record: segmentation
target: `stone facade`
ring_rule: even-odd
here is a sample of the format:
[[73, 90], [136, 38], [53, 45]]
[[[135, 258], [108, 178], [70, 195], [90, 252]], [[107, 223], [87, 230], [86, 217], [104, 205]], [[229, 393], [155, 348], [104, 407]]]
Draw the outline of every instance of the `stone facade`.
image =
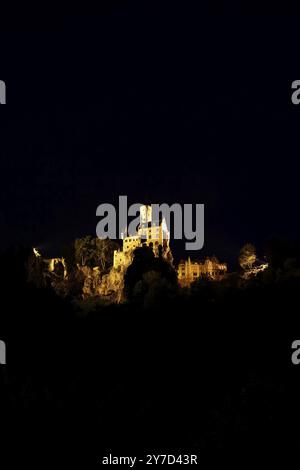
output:
[[214, 280], [221, 280], [226, 275], [227, 271], [227, 263], [221, 263], [215, 258], [206, 258], [204, 262], [196, 261], [192, 261], [189, 257], [188, 260], [183, 260], [179, 263], [177, 272], [178, 276], [178, 281], [181, 287], [189, 287], [191, 284], [193, 282], [199, 278], [208, 278]]

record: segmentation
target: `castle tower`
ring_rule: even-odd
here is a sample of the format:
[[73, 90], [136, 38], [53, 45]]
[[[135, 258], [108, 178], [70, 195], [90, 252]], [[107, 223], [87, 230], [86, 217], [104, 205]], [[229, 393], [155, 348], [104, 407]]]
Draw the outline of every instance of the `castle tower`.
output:
[[140, 208], [140, 224], [142, 225], [146, 224], [151, 223], [152, 219], [152, 209], [151, 205], [142, 205]]
[[158, 256], [160, 251], [160, 246], [162, 249], [163, 256], [172, 263], [173, 259], [169, 245], [170, 235], [165, 218], [163, 216], [158, 220], [153, 220], [152, 205], [140, 205], [140, 223], [136, 234], [123, 237], [123, 245], [122, 250], [116, 250], [114, 253], [114, 267], [116, 268], [120, 267], [125, 268], [132, 262], [132, 254], [135, 249], [144, 245], [151, 247], [155, 255]]

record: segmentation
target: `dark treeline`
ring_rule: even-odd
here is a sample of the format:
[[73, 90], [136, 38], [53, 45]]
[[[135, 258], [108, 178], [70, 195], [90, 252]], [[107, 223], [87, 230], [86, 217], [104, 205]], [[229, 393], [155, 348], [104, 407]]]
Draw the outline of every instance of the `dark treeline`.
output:
[[[298, 423], [300, 419], [300, 366], [291, 364], [292, 341], [299, 338], [299, 312], [300, 272], [299, 251], [277, 241], [270, 250], [270, 265], [267, 271], [248, 281], [242, 281], [237, 272], [220, 283], [201, 279], [189, 289], [179, 289], [174, 274], [161, 260], [140, 256], [129, 269], [125, 280], [128, 302], [104, 306], [97, 302], [87, 302], [88, 307], [69, 298], [59, 298], [52, 289], [28, 283], [27, 262], [30, 250], [23, 248], [9, 250], [1, 255], [2, 305], [0, 319], [0, 338], [7, 344], [7, 365], [0, 368], [0, 403], [1, 425], [5, 435], [3, 449], [9, 453], [11, 461], [21, 458], [22, 462], [42, 459], [62, 463], [96, 463], [102, 455], [137, 455], [145, 453], [190, 452], [206, 457], [229, 454], [234, 457], [239, 449], [247, 455], [263, 452], [267, 459], [297, 448], [300, 435]], [[12, 442], [14, 451], [7, 445]]]

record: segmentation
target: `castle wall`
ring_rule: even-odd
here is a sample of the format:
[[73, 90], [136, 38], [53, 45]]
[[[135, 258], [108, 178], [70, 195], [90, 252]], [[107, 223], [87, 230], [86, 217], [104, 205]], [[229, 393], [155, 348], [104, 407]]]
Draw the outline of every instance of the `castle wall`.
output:
[[214, 280], [219, 280], [223, 278], [227, 271], [227, 267], [226, 263], [220, 263], [215, 259], [207, 258], [204, 262], [194, 261], [189, 260], [181, 261], [178, 266], [178, 272], [177, 270], [179, 284], [183, 287], [188, 287], [193, 282], [199, 278], [204, 277], [208, 277]]

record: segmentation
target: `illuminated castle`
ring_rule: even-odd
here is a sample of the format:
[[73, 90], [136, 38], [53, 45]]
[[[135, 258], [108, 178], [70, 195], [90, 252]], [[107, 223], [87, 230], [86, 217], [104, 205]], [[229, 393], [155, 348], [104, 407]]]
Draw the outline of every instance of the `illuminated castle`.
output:
[[137, 247], [147, 246], [152, 248], [155, 256], [159, 256], [159, 247], [161, 247], [163, 257], [172, 262], [172, 254], [169, 246], [170, 234], [164, 217], [156, 221], [152, 220], [152, 207], [149, 205], [142, 205], [140, 208], [140, 221], [136, 235], [127, 236], [123, 238], [123, 245], [122, 250], [115, 250], [114, 253], [113, 267], [116, 269], [121, 268], [127, 268], [131, 262], [133, 252]]
[[[161, 256], [173, 266], [173, 259], [170, 247], [170, 233], [165, 218], [161, 215], [158, 220], [153, 220], [152, 206], [143, 204], [140, 208], [139, 222], [135, 234], [131, 235], [122, 234], [122, 249], [114, 250], [113, 259], [113, 264], [107, 273], [101, 270], [100, 264], [93, 267], [80, 263], [75, 265], [83, 280], [82, 297], [99, 296], [110, 301], [119, 303], [125, 300], [124, 287], [124, 282], [126, 270], [132, 263], [135, 249], [143, 246], [151, 248], [156, 257]], [[183, 260], [179, 263], [177, 271], [178, 282], [181, 287], [188, 287], [199, 278], [207, 278], [213, 280], [221, 280], [227, 272], [227, 264], [218, 262], [217, 258], [213, 257], [200, 261]], [[40, 267], [44, 277], [56, 290], [63, 293], [68, 292], [68, 285], [69, 275], [64, 258], [58, 258], [44, 259], [36, 248], [33, 249], [36, 262]]]
[[206, 258], [204, 262], [196, 261], [191, 261], [191, 259], [185, 260], [181, 260], [178, 266], [178, 281], [181, 287], [189, 287], [191, 283], [198, 279], [202, 277], [214, 280], [221, 280], [227, 272], [227, 263], [221, 263], [214, 257], [210, 258]]
[[[114, 250], [113, 269], [120, 271], [125, 271], [132, 261], [133, 257], [133, 253], [136, 248], [143, 246], [147, 246], [152, 248], [155, 256], [159, 256], [159, 246], [162, 250], [162, 256], [172, 263], [173, 259], [169, 245], [170, 239], [170, 234], [164, 217], [159, 221], [152, 221], [152, 207], [149, 205], [144, 205], [140, 207], [140, 221], [136, 235], [124, 237], [122, 250]], [[203, 262], [198, 261], [184, 260], [179, 262], [177, 273], [179, 285], [182, 287], [188, 287], [197, 279], [203, 277], [215, 280], [221, 280], [227, 272], [227, 267], [226, 263], [221, 263], [214, 257], [210, 258], [206, 258]]]

